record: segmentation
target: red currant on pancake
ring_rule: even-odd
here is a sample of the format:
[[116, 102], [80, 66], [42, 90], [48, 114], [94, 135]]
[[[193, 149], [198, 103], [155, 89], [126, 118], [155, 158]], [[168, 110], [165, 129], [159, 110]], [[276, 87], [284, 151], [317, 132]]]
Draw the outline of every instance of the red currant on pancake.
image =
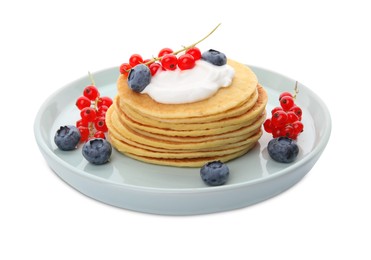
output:
[[195, 65], [195, 58], [191, 55], [186, 53], [186, 54], [181, 55], [178, 59], [178, 66], [181, 70], [185, 70], [192, 69]]
[[156, 62], [157, 63], [151, 63], [149, 66], [150, 71], [152, 76], [154, 76], [161, 67], [161, 64], [160, 64]]
[[176, 56], [173, 54], [165, 54], [161, 60], [161, 63], [163, 67], [167, 70], [175, 70], [177, 67], [178, 60]]
[[89, 100], [93, 101], [100, 95], [98, 89], [93, 85], [92, 85], [85, 87], [85, 88], [83, 92], [83, 95], [89, 99]]
[[96, 113], [95, 109], [88, 107], [84, 108], [83, 108], [80, 113], [81, 118], [85, 121], [89, 122], [93, 122], [94, 121], [96, 117]]
[[191, 55], [193, 56], [195, 61], [201, 59], [201, 55], [202, 56], [200, 49], [199, 51], [199, 48], [195, 47], [193, 47], [189, 48], [187, 51], [186, 49], [186, 53]]
[[127, 77], [129, 72], [132, 67], [129, 63], [123, 63], [120, 67], [120, 73]]
[[80, 96], [76, 101], [76, 103], [75, 103], [79, 110], [80, 110], [86, 107], [90, 107], [91, 105], [91, 100], [85, 96]]
[[283, 110], [287, 111], [293, 107], [294, 105], [294, 99], [292, 97], [288, 96], [285, 96], [280, 99], [281, 108], [282, 106]]
[[134, 67], [139, 64], [143, 63], [143, 57], [142, 59], [141, 55], [137, 54], [133, 54], [129, 59], [129, 63], [131, 67]]
[[162, 57], [167, 54], [172, 54], [173, 52], [173, 50], [169, 48], [163, 48], [163, 50], [162, 48], [158, 54], [158, 57]]
[[111, 106], [113, 102], [111, 98], [106, 96], [102, 97], [99, 97], [98, 99], [97, 106], [98, 108], [102, 106], [106, 106], [109, 107]]

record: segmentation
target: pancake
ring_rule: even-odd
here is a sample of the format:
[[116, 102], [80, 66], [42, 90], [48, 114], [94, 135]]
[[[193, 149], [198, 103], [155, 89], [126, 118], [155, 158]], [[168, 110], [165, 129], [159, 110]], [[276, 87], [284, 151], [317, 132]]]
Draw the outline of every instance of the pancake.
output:
[[109, 130], [108, 137], [114, 148], [125, 155], [137, 160], [154, 164], [182, 167], [199, 167], [210, 161], [219, 160], [226, 162], [243, 155], [252, 149], [258, 141], [262, 134], [261, 128], [266, 116], [265, 108], [269, 97], [263, 87], [259, 85], [255, 74], [246, 66], [232, 60], [228, 60], [228, 64], [234, 68], [235, 74], [232, 83], [229, 87], [221, 88], [210, 98], [193, 103], [177, 104], [162, 104], [155, 101], [148, 95], [134, 92], [128, 87], [126, 79], [121, 75], [117, 82], [118, 93], [113, 104], [106, 113], [106, 123]]
[[[237, 106], [225, 111], [222, 113], [210, 115], [202, 117], [173, 118], [161, 118], [152, 116], [150, 117], [144, 114], [137, 108], [128, 106], [128, 105], [121, 101], [118, 95], [116, 97], [120, 100], [116, 100], [119, 104], [121, 110], [125, 111], [128, 115], [134, 118], [139, 117], [141, 122], [145, 123], [149, 120], [156, 121], [162, 123], [164, 128], [168, 127], [165, 123], [170, 123], [167, 125], [180, 124], [192, 124], [197, 123], [204, 124], [204, 123], [217, 121], [227, 117], [233, 117], [238, 116], [245, 113], [254, 106], [258, 98], [258, 91], [256, 90], [250, 98], [243, 103]], [[154, 123], [149, 122], [150, 125]]]
[[260, 86], [258, 86], [258, 100], [252, 108], [242, 115], [233, 117], [227, 117], [218, 121], [200, 124], [199, 122], [194, 124], [190, 123], [176, 124], [165, 123], [149, 119], [144, 122], [141, 117], [132, 117], [127, 114], [126, 110], [121, 110], [117, 103], [118, 98], [116, 98], [116, 105], [114, 106], [117, 111], [116, 112], [120, 114], [120, 118], [131, 128], [135, 130], [169, 136], [203, 136], [216, 135], [233, 131], [249, 125], [256, 121], [257, 116], [261, 115], [265, 108], [267, 101], [267, 95], [264, 89]]
[[213, 149], [209, 150], [180, 150], [176, 152], [167, 150], [163, 152], [154, 151], [133, 145], [117, 139], [112, 135], [110, 135], [110, 140], [117, 150], [128, 153], [140, 156], [150, 157], [157, 158], [185, 159], [190, 158], [199, 158], [217, 156], [222, 156], [235, 153], [244, 150], [248, 148], [258, 140], [261, 134], [260, 132], [259, 132], [245, 140], [243, 145], [232, 147], [216, 150]]
[[255, 143], [250, 145], [250, 146], [243, 150], [238, 152], [226, 155], [209, 157], [197, 158], [175, 159], [154, 158], [152, 157], [140, 156], [129, 153], [126, 153], [126, 155], [134, 159], [148, 163], [161, 165], [181, 167], [201, 167], [207, 162], [219, 160], [223, 162], [226, 162], [241, 156], [245, 154], [252, 149], [255, 145]]
[[258, 82], [257, 78], [250, 68], [242, 64], [232, 60], [228, 60], [228, 64], [234, 68], [235, 74], [232, 84], [228, 87], [219, 89], [213, 96], [207, 99], [192, 103], [178, 104], [165, 104], [159, 103], [154, 100], [147, 94], [141, 94], [133, 91], [128, 87], [127, 80], [123, 75], [120, 75], [117, 82], [118, 94], [123, 102], [132, 108], [135, 108], [141, 111], [141, 113], [150, 117], [161, 118], [178, 118], [203, 117], [215, 114], [219, 114], [242, 104], [251, 97], [256, 90]]
[[215, 135], [193, 136], [170, 136], [158, 134], [156, 134], [135, 129], [131, 128], [134, 132], [137, 132], [143, 135], [161, 140], [167, 140], [177, 142], [204, 142], [206, 141], [232, 137], [237, 136], [246, 135], [257, 131], [261, 126], [265, 119], [266, 115], [264, 112], [260, 117], [259, 117], [252, 123], [250, 125], [244, 126], [236, 130], [220, 134]]
[[194, 149], [192, 150], [201, 149], [209, 149], [215, 147], [226, 145], [231, 143], [240, 142], [244, 140], [248, 135], [233, 136], [228, 138], [223, 138], [201, 142], [175, 142], [167, 140], [161, 140], [143, 135], [142, 133], [136, 132], [129, 128], [125, 123], [121, 122], [119, 117], [116, 112], [111, 106], [108, 110], [106, 114], [106, 123], [108, 128], [113, 130], [120, 134], [116, 136], [125, 138], [123, 139], [128, 139], [134, 142], [140, 143], [149, 146], [163, 148], [171, 150]]

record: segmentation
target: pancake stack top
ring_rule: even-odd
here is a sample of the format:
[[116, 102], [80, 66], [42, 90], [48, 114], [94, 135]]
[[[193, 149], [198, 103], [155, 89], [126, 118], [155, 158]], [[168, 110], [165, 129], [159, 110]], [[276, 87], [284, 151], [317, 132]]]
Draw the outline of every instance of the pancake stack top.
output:
[[228, 87], [221, 88], [211, 97], [197, 102], [180, 104], [168, 104], [158, 103], [146, 94], [136, 93], [129, 88], [125, 76], [120, 75], [117, 82], [118, 93], [113, 104], [107, 112], [106, 117], [110, 142], [120, 152], [135, 159], [149, 163], [182, 167], [199, 167], [210, 161], [219, 160], [225, 162], [243, 155], [253, 148], [262, 134], [261, 127], [265, 119], [265, 108], [267, 101], [267, 95], [263, 87], [259, 85], [256, 75], [246, 66], [232, 60], [228, 60], [228, 64], [234, 69], [235, 73], [232, 84]]

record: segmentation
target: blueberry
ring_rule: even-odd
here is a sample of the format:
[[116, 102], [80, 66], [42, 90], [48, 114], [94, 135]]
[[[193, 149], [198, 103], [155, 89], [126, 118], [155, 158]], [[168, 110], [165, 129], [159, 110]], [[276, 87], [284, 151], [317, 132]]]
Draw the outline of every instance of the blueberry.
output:
[[289, 163], [295, 160], [299, 152], [299, 148], [295, 141], [294, 140], [287, 137], [279, 137], [271, 140], [268, 144], [268, 152], [272, 159], [279, 162], [285, 163]]
[[227, 58], [225, 54], [220, 52], [216, 50], [210, 49], [202, 54], [202, 59], [214, 65], [219, 66], [225, 65], [227, 62]]
[[147, 65], [141, 64], [139, 64], [130, 70], [128, 77], [128, 84], [130, 88], [134, 91], [139, 93], [143, 91], [151, 81], [151, 74], [150, 70]]
[[211, 186], [216, 186], [225, 184], [227, 182], [229, 175], [229, 170], [228, 166], [220, 161], [212, 161], [207, 163], [201, 168], [200, 173], [202, 180], [207, 184]]
[[82, 149], [82, 153], [86, 160], [93, 164], [99, 165], [108, 162], [112, 152], [112, 147], [110, 143], [104, 139], [102, 138], [95, 138], [90, 140], [85, 143]]
[[80, 131], [75, 126], [71, 125], [66, 125], [68, 126], [61, 126], [57, 131], [54, 137], [54, 141], [58, 148], [62, 150], [67, 151], [75, 149], [80, 140], [81, 136]]

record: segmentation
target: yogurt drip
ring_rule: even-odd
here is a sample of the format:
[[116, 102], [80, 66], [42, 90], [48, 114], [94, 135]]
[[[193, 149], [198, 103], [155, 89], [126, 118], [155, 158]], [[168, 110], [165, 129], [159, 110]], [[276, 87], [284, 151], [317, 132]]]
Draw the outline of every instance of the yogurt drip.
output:
[[199, 59], [196, 63], [195, 67], [189, 70], [181, 70], [178, 68], [173, 71], [158, 71], [155, 76], [153, 76], [150, 83], [141, 93], [145, 93], [152, 97], [151, 98], [160, 103], [169, 104], [173, 104], [190, 103], [195, 102], [209, 98], [217, 92], [220, 87], [227, 87], [231, 85], [235, 73], [233, 68], [227, 64], [222, 66], [216, 66], [207, 62]]

